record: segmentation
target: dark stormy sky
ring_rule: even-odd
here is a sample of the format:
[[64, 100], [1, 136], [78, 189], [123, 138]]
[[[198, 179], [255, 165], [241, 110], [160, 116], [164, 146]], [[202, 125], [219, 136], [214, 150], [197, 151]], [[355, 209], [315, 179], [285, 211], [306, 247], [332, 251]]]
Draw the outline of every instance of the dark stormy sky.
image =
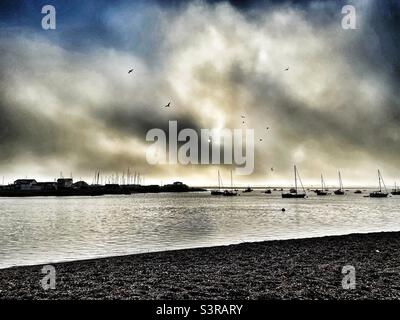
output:
[[[251, 176], [234, 178], [238, 184], [291, 184], [293, 163], [298, 164], [304, 183], [318, 183], [322, 171], [328, 184], [336, 184], [338, 168], [347, 184], [376, 184], [376, 169], [381, 168], [388, 185], [400, 178], [400, 99], [399, 95], [400, 69], [400, 1], [246, 1], [242, 2], [202, 1], [17, 1], [3, 0], [0, 5], [0, 174], [7, 182], [17, 177], [36, 177], [40, 179], [53, 179], [61, 172], [90, 180], [95, 170], [100, 170], [104, 176], [130, 168], [142, 172], [148, 182], [168, 182], [178, 178], [191, 184], [204, 185], [216, 183], [217, 169], [221, 171], [227, 183], [230, 166], [151, 166], [146, 162], [145, 151], [149, 144], [145, 140], [146, 132], [153, 128], [166, 128], [169, 120], [177, 120], [180, 128], [247, 128], [255, 130], [255, 170]], [[357, 30], [344, 30], [341, 26], [341, 7], [346, 4], [353, 4], [357, 11]], [[53, 4], [57, 11], [57, 30], [41, 29], [41, 7], [46, 4]], [[170, 100], [173, 107], [168, 109], [161, 108]], [[246, 124], [242, 124], [241, 115], [246, 115]], [[133, 66], [135, 74], [126, 73]]]

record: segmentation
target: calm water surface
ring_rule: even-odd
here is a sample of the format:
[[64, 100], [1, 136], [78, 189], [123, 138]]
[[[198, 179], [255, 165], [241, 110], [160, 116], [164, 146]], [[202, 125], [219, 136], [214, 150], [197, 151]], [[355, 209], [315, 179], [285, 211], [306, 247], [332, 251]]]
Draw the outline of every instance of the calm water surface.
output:
[[[282, 199], [279, 193], [268, 195], [255, 191], [236, 197], [214, 197], [206, 193], [178, 194], [141, 194], [124, 196], [53, 198], [0, 198], [0, 268], [21, 265], [37, 264], [162, 250], [231, 244], [247, 241], [296, 238], [344, 234], [359, 232], [400, 231], [400, 196], [383, 199], [372, 199], [357, 195], [318, 197], [312, 195], [307, 199]], [[281, 212], [282, 207], [286, 208], [286, 212]]]

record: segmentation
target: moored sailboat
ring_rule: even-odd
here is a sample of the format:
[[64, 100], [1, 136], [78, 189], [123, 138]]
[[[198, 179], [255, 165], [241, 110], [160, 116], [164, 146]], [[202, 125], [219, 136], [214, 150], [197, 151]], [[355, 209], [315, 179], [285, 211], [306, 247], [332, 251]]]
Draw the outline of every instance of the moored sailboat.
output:
[[[380, 170], [378, 170], [379, 186], [379, 191], [370, 192], [369, 197], [376, 198], [383, 198], [388, 197], [389, 193], [387, 191], [385, 184], [383, 180], [383, 178], [380, 172]], [[383, 184], [385, 191], [384, 193], [382, 190], [382, 184]]]
[[345, 190], [344, 192], [343, 187], [341, 175], [340, 171], [338, 172], [339, 176], [339, 189], [334, 191], [334, 194], [337, 195], [343, 195], [345, 194]]
[[[295, 188], [293, 189], [291, 189], [289, 193], [282, 193], [282, 198], [304, 198], [306, 197], [306, 193], [303, 186], [301, 179], [298, 173], [298, 171], [296, 165], [294, 165], [295, 184]], [[297, 180], [298, 178], [300, 182], [302, 187], [303, 193], [299, 193], [298, 190]]]
[[321, 190], [318, 190], [318, 189], [315, 191], [318, 196], [325, 196], [329, 194], [331, 194], [327, 191], [328, 189], [326, 187], [323, 177], [322, 173], [321, 175]]
[[231, 188], [229, 191], [228, 189], [224, 190], [223, 195], [224, 196], [237, 196], [237, 192], [233, 190], [233, 184], [232, 171], [230, 172], [231, 176]]
[[394, 188], [391, 193], [393, 195], [400, 195], [400, 188], [397, 187], [395, 182]]
[[223, 195], [223, 191], [221, 191], [221, 179], [219, 169], [218, 171], [218, 190], [213, 190], [211, 191], [211, 195]]

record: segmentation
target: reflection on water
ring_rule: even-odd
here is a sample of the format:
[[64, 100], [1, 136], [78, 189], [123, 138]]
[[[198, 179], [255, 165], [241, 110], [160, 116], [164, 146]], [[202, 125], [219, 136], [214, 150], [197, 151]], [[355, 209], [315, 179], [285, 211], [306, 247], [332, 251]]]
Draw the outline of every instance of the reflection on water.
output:
[[[279, 192], [268, 196], [256, 191], [239, 197], [214, 197], [206, 193], [180, 194], [140, 194], [127, 196], [52, 198], [0, 198], [0, 268], [16, 265], [36, 264], [161, 250], [229, 244], [247, 241], [257, 241], [273, 239], [285, 239], [361, 232], [400, 231], [399, 209], [400, 197], [377, 199], [365, 198], [361, 195], [355, 195], [320, 197], [312, 196], [307, 199], [282, 199]], [[286, 212], [282, 213], [281, 208], [286, 208]]]

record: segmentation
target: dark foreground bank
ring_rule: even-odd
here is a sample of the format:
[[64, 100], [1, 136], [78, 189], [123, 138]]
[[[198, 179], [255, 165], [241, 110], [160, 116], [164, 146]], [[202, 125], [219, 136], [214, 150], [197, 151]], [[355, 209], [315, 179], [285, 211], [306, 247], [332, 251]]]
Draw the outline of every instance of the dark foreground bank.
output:
[[[155, 253], [55, 264], [57, 274], [55, 290], [44, 291], [40, 284], [42, 266], [20, 267], [0, 270], [0, 298], [5, 299], [367, 299], [400, 299], [400, 232], [358, 235], [354, 235], [283, 241], [273, 241], [218, 247]], [[346, 290], [342, 289], [342, 268], [346, 265], [353, 265], [356, 270], [356, 290]]]

